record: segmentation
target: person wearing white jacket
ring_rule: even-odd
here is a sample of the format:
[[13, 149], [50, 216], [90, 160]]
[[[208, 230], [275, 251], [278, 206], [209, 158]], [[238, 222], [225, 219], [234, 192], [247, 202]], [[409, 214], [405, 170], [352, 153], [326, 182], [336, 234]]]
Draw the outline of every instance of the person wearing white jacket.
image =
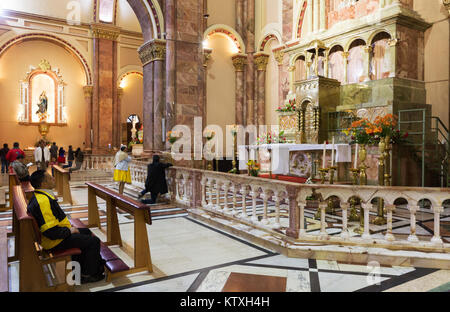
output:
[[46, 145], [44, 140], [39, 141], [39, 146], [35, 149], [34, 154], [35, 161], [37, 166], [37, 170], [47, 170], [50, 159], [50, 152], [47, 146]]

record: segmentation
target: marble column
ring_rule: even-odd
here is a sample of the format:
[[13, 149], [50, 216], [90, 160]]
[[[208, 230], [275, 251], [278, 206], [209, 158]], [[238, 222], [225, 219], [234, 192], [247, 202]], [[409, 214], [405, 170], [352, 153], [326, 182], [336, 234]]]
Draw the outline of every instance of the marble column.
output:
[[371, 54], [373, 50], [372, 46], [369, 45], [364, 47], [364, 53], [365, 51], [364, 60], [364, 70], [363, 75], [365, 76], [365, 80], [364, 81], [366, 82], [371, 80], [370, 75], [370, 69], [371, 65], [370, 62]]
[[[119, 87], [118, 87], [116, 92], [117, 96], [117, 108], [116, 127], [117, 129], [115, 138], [113, 145], [117, 147], [120, 147], [122, 143], [122, 133], [121, 114], [121, 108], [123, 93], [123, 88]], [[127, 143], [126, 141], [125, 144]]]
[[391, 39], [388, 41], [390, 48], [390, 62], [391, 68], [389, 77], [396, 77], [396, 59], [397, 59], [396, 55], [398, 39], [394, 38], [395, 39]]
[[[296, 69], [295, 65], [292, 65], [288, 67], [289, 77], [289, 91], [293, 93], [295, 92], [294, 87], [295, 73], [295, 69]], [[284, 99], [283, 100], [284, 102]]]
[[93, 86], [88, 85], [88, 86], [83, 87], [85, 102], [85, 119], [86, 117], [85, 126], [85, 151], [91, 151], [92, 149], [92, 135], [91, 137], [92, 129], [92, 108], [93, 90]]
[[301, 220], [303, 212], [299, 206], [297, 199], [298, 195], [298, 188], [294, 187], [287, 187], [287, 196], [289, 200], [289, 226], [286, 230], [286, 235], [293, 238], [297, 239], [299, 236], [299, 230], [302, 229], [301, 222], [302, 224], [302, 220]]
[[344, 82], [341, 84], [347, 84], [348, 82], [348, 62], [349, 52], [343, 52], [344, 71]]
[[144, 151], [149, 152], [153, 151], [153, 142], [154, 116], [153, 112], [154, 108], [153, 100], [154, 102], [153, 89], [154, 89], [153, 82], [153, 68], [154, 64], [152, 61], [153, 55], [152, 57], [151, 49], [150, 45], [144, 43], [138, 50], [139, 56], [143, 65], [143, 81], [144, 85], [143, 87], [144, 91], [143, 100], [143, 135]]
[[257, 68], [257, 95], [256, 99], [257, 103], [257, 113], [256, 111], [257, 119], [257, 125], [265, 125], [265, 93], [266, 75], [266, 71], [269, 58], [269, 55], [261, 52], [257, 52], [259, 53], [255, 53], [254, 58], [255, 64]]
[[314, 22], [313, 17], [314, 13], [313, 8], [313, 0], [307, 0], [307, 14], [306, 12], [305, 16], [309, 16], [309, 24], [308, 22], [309, 27], [309, 31], [312, 32], [314, 31]]
[[327, 49], [324, 53], [324, 76], [327, 78], [329, 78], [329, 49]]
[[245, 97], [244, 92], [244, 70], [247, 63], [247, 55], [243, 54], [237, 54], [232, 57], [232, 61], [235, 68], [236, 77], [235, 81], [236, 85], [235, 92], [236, 100], [235, 107], [236, 105], [235, 112], [235, 125], [244, 125], [244, 102], [245, 104], [244, 97]]
[[117, 126], [117, 90], [116, 86], [117, 68], [117, 39], [120, 33], [119, 28], [111, 25], [95, 23], [91, 25], [91, 31], [93, 38], [93, 71], [94, 75], [93, 86], [92, 116], [93, 132], [93, 153], [107, 153], [109, 144], [113, 144], [118, 131]]
[[325, 30], [326, 28], [326, 0], [320, 0], [320, 30]]
[[246, 33], [246, 52], [248, 56], [247, 62], [246, 75], [246, 125], [255, 124], [256, 120], [255, 109], [255, 66], [254, 62], [255, 42], [255, 0], [246, 0], [247, 6], [246, 5], [245, 24], [244, 22]]
[[[177, 36], [176, 31], [176, 22], [177, 18], [176, 9], [176, 0], [165, 0], [165, 12], [164, 16], [165, 20], [166, 41], [165, 82], [165, 108], [166, 128], [168, 132], [175, 126], [176, 122], [176, 45]], [[170, 143], [166, 142], [166, 150], [170, 149]]]
[[152, 40], [152, 50], [154, 66], [154, 95], [153, 93], [154, 99], [153, 103], [154, 107], [153, 114], [154, 112], [153, 144], [153, 148], [157, 151], [161, 151], [165, 149], [165, 141], [166, 133], [163, 133], [163, 127], [162, 122], [165, 115], [165, 107], [164, 103], [165, 98], [164, 75], [164, 63], [166, 51], [166, 44], [164, 40], [156, 40]]
[[277, 62], [278, 66], [278, 106], [282, 105], [283, 101], [284, 103], [282, 84], [282, 76], [283, 68], [284, 52], [283, 52], [279, 50], [274, 52], [274, 56]]

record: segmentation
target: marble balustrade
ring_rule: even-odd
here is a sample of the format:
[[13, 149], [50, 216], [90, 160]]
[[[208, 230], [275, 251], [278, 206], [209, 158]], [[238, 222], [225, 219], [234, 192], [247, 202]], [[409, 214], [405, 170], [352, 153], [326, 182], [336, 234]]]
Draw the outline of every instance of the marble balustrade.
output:
[[[166, 173], [170, 197], [173, 201], [190, 209], [201, 209], [252, 226], [256, 229], [280, 234], [288, 240], [315, 242], [361, 246], [375, 245], [398, 250], [403, 247], [434, 251], [450, 251], [450, 244], [443, 243], [440, 233], [440, 218], [444, 211], [443, 202], [450, 199], [450, 188], [395, 187], [371, 186], [300, 184], [277, 180], [272, 180], [240, 175], [182, 167], [170, 167]], [[426, 198], [431, 204], [431, 211], [434, 215], [434, 234], [430, 241], [419, 240], [416, 233], [416, 213], [421, 210], [419, 202]], [[407, 238], [396, 237], [393, 233], [393, 214], [396, 208], [395, 202], [399, 199], [406, 199], [409, 216], [410, 232]], [[318, 206], [320, 217], [320, 231], [308, 231], [305, 220], [307, 205], [307, 198], [314, 193], [319, 195]], [[347, 219], [350, 214], [351, 198], [359, 198], [364, 216], [364, 225], [361, 235], [354, 234]], [[370, 202], [377, 198], [384, 199], [387, 224], [381, 234], [371, 234], [375, 226], [370, 223], [369, 215], [376, 213], [377, 207]], [[341, 224], [333, 225], [342, 228], [339, 235], [331, 235], [327, 230], [326, 211], [329, 198], [339, 199], [341, 215], [332, 215], [333, 219], [340, 220]], [[148, 163], [134, 160], [130, 167], [133, 185], [144, 188]], [[99, 164], [111, 162], [111, 169], [113, 156], [95, 156], [86, 158], [88, 168], [101, 168]]]

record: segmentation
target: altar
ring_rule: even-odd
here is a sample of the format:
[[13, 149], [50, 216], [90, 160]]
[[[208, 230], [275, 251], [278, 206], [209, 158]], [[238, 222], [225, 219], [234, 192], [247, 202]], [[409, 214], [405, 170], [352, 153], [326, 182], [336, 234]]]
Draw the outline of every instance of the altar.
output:
[[316, 176], [318, 169], [322, 167], [323, 163], [323, 151], [325, 146], [325, 166], [330, 167], [332, 160], [332, 155], [334, 155], [334, 163], [338, 168], [352, 162], [352, 153], [351, 146], [347, 144], [334, 144], [334, 149], [332, 144], [295, 144], [264, 144], [260, 145], [242, 145], [238, 147], [239, 170], [247, 170], [247, 163], [249, 159], [258, 161], [261, 165], [262, 172], [271, 172], [274, 174], [307, 178]]

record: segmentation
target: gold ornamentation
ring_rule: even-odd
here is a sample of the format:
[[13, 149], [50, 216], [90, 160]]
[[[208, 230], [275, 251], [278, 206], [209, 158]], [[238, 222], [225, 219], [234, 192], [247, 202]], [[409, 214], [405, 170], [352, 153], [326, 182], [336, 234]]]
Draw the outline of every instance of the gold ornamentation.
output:
[[285, 53], [280, 50], [274, 52], [274, 56], [278, 64], [279, 65], [283, 65], [284, 54]]
[[38, 66], [41, 70], [47, 72], [45, 71], [51, 70], [51, 66], [49, 62], [47, 60], [43, 59], [42, 59]]
[[269, 55], [262, 53], [256, 53], [254, 56], [254, 61], [258, 71], [266, 71], [267, 66], [269, 58]]
[[91, 27], [92, 34], [94, 38], [104, 39], [109, 40], [116, 41], [118, 37], [120, 34], [120, 28], [116, 27], [107, 26], [103, 24], [92, 24]]
[[204, 57], [203, 62], [203, 66], [206, 67], [207, 67], [208, 64], [207, 64], [210, 59], [211, 59], [212, 49], [206, 48], [204, 48], [203, 51], [203, 55]]
[[450, 16], [450, 0], [443, 0], [443, 4], [446, 9], [448, 10]]
[[288, 67], [288, 71], [291, 72], [295, 71], [296, 67], [293, 65]]
[[247, 55], [245, 54], [237, 54], [232, 57], [233, 66], [235, 67], [236, 72], [240, 72], [244, 71], [244, 68], [247, 63]]
[[87, 86], [83, 87], [83, 89], [85, 98], [89, 98], [92, 97], [93, 93], [93, 86]]
[[150, 41], [149, 41], [141, 46], [138, 50], [139, 56], [143, 65], [144, 66], [154, 61], [163, 61], [165, 60], [166, 50], [166, 40], [154, 39]]

